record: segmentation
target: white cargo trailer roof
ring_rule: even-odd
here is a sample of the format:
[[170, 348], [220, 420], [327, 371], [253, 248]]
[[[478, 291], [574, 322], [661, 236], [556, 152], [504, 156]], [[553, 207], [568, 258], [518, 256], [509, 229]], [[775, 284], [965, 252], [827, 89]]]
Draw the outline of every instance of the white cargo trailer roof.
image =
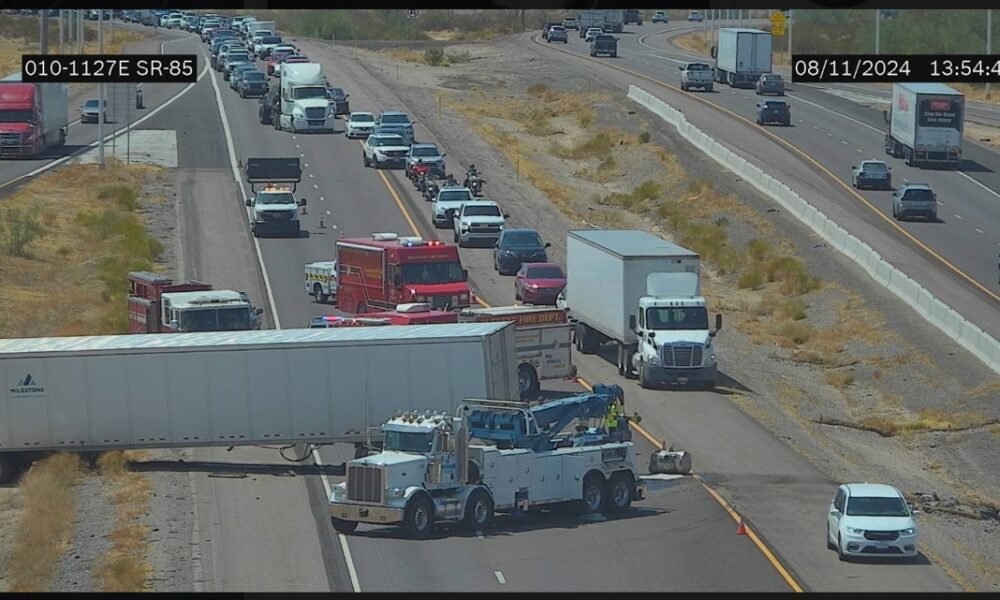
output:
[[0, 339], [0, 358], [13, 358], [19, 355], [37, 355], [67, 353], [113, 353], [124, 350], [170, 350], [201, 349], [216, 347], [220, 350], [230, 350], [236, 347], [254, 348], [279, 347], [323, 346], [332, 342], [358, 342], [414, 340], [425, 340], [429, 343], [458, 338], [481, 338], [507, 327], [510, 322], [495, 322], [378, 327], [268, 330], [253, 331], [138, 334], [127, 335]]
[[931, 94], [954, 95], [960, 95], [962, 93], [942, 83], [896, 83], [895, 85], [916, 94]]
[[630, 257], [676, 257], [681, 256], [698, 257], [697, 253], [665, 240], [642, 230], [571, 230], [571, 234], [591, 244], [605, 249], [623, 258]]
[[722, 28], [722, 30], [729, 31], [733, 31], [739, 33], [770, 33], [759, 29], [749, 28]]

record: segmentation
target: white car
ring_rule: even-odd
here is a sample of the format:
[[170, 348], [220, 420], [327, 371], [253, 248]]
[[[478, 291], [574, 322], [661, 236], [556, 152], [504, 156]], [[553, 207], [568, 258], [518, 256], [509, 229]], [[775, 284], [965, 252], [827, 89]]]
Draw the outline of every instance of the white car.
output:
[[345, 123], [345, 133], [347, 138], [359, 138], [368, 137], [373, 131], [375, 127], [375, 117], [374, 113], [368, 112], [351, 112]]
[[916, 558], [918, 554], [917, 548], [918, 532], [914, 515], [900, 491], [893, 486], [883, 484], [853, 483], [841, 485], [831, 503], [828, 511], [827, 548], [837, 550], [840, 560], [846, 560], [851, 557], [895, 557]]
[[439, 190], [433, 202], [432, 219], [434, 226], [439, 229], [454, 228], [454, 217], [464, 203], [475, 201], [476, 199], [471, 189], [463, 187], [444, 187]]
[[602, 29], [597, 27], [593, 27], [586, 30], [585, 37], [585, 42], [589, 43], [595, 39], [599, 35], [604, 33]]
[[364, 144], [363, 157], [363, 163], [365, 167], [373, 167], [377, 169], [387, 167], [403, 167], [410, 148], [405, 142], [402, 136], [394, 134], [387, 134], [380, 133], [370, 135]]
[[697, 22], [703, 22], [703, 15], [699, 11], [695, 10], [690, 10], [688, 16], [688, 21]]
[[454, 242], [463, 248], [473, 241], [480, 242], [487, 242], [491, 245], [495, 244], [505, 227], [505, 222], [509, 215], [502, 213], [498, 204], [492, 200], [478, 199], [471, 202], [465, 202], [455, 214], [454, 223]]

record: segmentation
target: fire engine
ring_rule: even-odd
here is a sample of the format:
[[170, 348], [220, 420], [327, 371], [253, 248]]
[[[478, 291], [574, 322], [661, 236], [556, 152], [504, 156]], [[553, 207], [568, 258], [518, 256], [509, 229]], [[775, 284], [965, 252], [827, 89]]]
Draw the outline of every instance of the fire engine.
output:
[[350, 238], [338, 240], [336, 244], [337, 280], [337, 309], [351, 313], [360, 313], [394, 310], [397, 305], [416, 302], [429, 304], [436, 309], [450, 309], [467, 308], [475, 301], [468, 285], [468, 272], [462, 267], [457, 248], [453, 245], [417, 237], [401, 237], [394, 233], [375, 233], [369, 238]]
[[228, 290], [212, 290], [212, 285], [192, 280], [176, 284], [169, 278], [152, 272], [138, 271], [129, 273], [129, 333], [156, 333], [202, 331], [223, 331], [260, 329], [263, 310], [254, 307], [244, 292]]

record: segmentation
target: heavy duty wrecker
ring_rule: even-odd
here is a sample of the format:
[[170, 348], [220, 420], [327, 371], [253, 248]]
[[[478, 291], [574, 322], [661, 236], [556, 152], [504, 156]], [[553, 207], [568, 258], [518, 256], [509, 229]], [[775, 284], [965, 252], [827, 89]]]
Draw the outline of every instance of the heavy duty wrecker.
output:
[[[334, 528], [343, 534], [354, 531], [359, 522], [402, 526], [409, 537], [420, 539], [430, 536], [436, 522], [462, 522], [474, 531], [489, 527], [495, 512], [518, 513], [556, 503], [578, 501], [587, 512], [621, 513], [643, 497], [646, 489], [635, 466], [628, 417], [620, 417], [620, 426], [613, 432], [587, 422], [604, 419], [613, 400], [625, 398], [621, 387], [598, 385], [590, 392], [533, 406], [519, 402], [469, 400], [458, 407], [456, 417], [431, 412], [398, 414], [384, 425], [383, 452], [348, 462], [345, 481], [334, 486], [328, 503]], [[575, 420], [576, 428], [563, 432]]]

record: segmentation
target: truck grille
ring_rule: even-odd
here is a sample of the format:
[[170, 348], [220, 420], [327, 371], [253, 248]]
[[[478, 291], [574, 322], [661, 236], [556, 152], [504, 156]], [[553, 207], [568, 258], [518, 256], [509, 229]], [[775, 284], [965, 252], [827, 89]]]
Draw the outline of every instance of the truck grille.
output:
[[7, 146], [16, 146], [21, 144], [21, 134], [16, 132], [9, 132], [0, 134], [0, 145]]
[[308, 119], [324, 120], [328, 111], [324, 108], [318, 107], [314, 107], [305, 109], [305, 114]]
[[703, 359], [703, 347], [699, 345], [687, 344], [681, 344], [679, 345], [664, 345], [662, 349], [662, 357], [663, 365], [667, 367], [701, 367]]
[[272, 221], [286, 221], [291, 219], [292, 215], [292, 211], [269, 211], [261, 213], [263, 220]]
[[353, 465], [348, 467], [347, 476], [347, 498], [352, 501], [381, 503], [383, 491], [383, 468], [366, 465]]
[[388, 150], [384, 151], [384, 155], [390, 158], [404, 158], [408, 154], [408, 150]]
[[896, 531], [865, 531], [864, 537], [869, 540], [878, 541], [893, 541], [897, 539], [900, 534]]
[[500, 226], [495, 224], [480, 224], [472, 223], [469, 230], [478, 233], [500, 233]]

